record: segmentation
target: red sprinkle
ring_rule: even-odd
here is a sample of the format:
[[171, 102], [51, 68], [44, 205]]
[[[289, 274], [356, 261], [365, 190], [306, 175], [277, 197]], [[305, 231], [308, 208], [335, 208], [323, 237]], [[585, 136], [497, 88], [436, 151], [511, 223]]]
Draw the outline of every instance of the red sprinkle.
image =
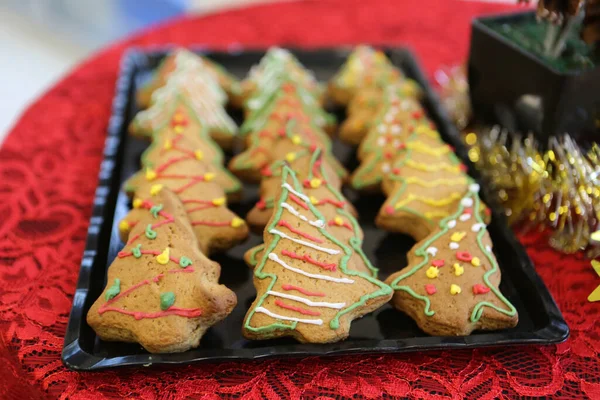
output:
[[491, 211], [489, 207], [488, 209], [487, 206], [484, 211], [484, 213], [486, 216], [490, 216], [491, 215]]
[[444, 266], [445, 262], [444, 260], [440, 259], [436, 259], [432, 261], [432, 265], [436, 267], [440, 267]]
[[402, 170], [398, 167], [396, 167], [392, 169], [392, 173], [396, 175], [399, 175], [401, 171]]
[[460, 164], [459, 169], [460, 167], [460, 171], [465, 172], [469, 169], [468, 168], [465, 164]]
[[412, 115], [414, 119], [419, 119], [423, 117], [423, 113], [420, 111], [414, 111]]
[[404, 143], [400, 143], [396, 148], [400, 150], [402, 150], [406, 149], [406, 144]]
[[394, 154], [392, 153], [394, 152], [385, 152], [384, 155], [385, 158], [388, 159], [392, 159]]
[[386, 213], [391, 215], [395, 213], [395, 210], [393, 206], [386, 206], [385, 209]]
[[423, 287], [425, 287], [425, 292], [426, 290], [427, 294], [432, 295], [436, 293], [437, 291], [435, 285], [431, 284], [427, 284]]
[[472, 256], [469, 252], [465, 251], [459, 251], [457, 252], [456, 253], [456, 258], [461, 261], [468, 262], [470, 262], [471, 261], [473, 257]]
[[265, 177], [271, 177], [273, 174], [271, 168], [270, 170], [270, 166], [265, 166], [261, 171], [261, 175]]
[[266, 208], [266, 201], [265, 203], [264, 199], [260, 199], [256, 204], [256, 207], [261, 210], [265, 210]]
[[473, 287], [473, 294], [475, 294], [475, 295], [488, 293], [490, 290], [490, 288], [482, 284], [475, 284]]
[[463, 210], [463, 214], [465, 214], [472, 215], [473, 211], [472, 208], [466, 208]]

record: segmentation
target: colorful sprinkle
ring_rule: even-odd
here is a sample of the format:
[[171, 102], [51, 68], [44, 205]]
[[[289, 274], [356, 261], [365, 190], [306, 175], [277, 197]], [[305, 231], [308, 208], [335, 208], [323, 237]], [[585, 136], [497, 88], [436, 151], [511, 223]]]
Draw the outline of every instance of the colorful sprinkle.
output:
[[445, 263], [445, 261], [441, 259], [434, 259], [431, 264], [436, 267], [442, 267]]
[[129, 231], [130, 227], [130, 225], [128, 221], [126, 220], [122, 220], [119, 224], [119, 228], [120, 232], [125, 232]]
[[490, 288], [482, 284], [475, 284], [473, 287], [473, 294], [477, 295], [481, 294], [485, 294], [489, 292], [490, 290]]
[[192, 265], [192, 260], [185, 256], [182, 256], [179, 261], [179, 265], [183, 268], [185, 268], [191, 265]]
[[460, 294], [462, 290], [461, 287], [455, 284], [451, 284], [450, 289], [450, 293], [453, 295]]
[[168, 263], [170, 259], [170, 251], [168, 247], [164, 249], [163, 252], [156, 256], [156, 260], [159, 264], [164, 265], [168, 264]]
[[456, 264], [453, 264], [454, 274], [457, 276], [461, 276], [464, 272], [464, 268], [460, 265], [458, 263], [454, 263]]
[[110, 300], [116, 296], [120, 293], [120, 279], [116, 278], [110, 288], [108, 288], [105, 294], [105, 298], [107, 301]]
[[473, 257], [472, 256], [469, 252], [465, 251], [460, 251], [456, 253], [456, 257], [458, 260], [466, 262], [470, 262], [471, 261]]
[[157, 175], [155, 171], [153, 169], [149, 168], [147, 168], [146, 171], [145, 176], [148, 181], [151, 181], [155, 179]]
[[480, 266], [480, 259], [477, 257], [473, 257], [471, 261], [471, 264], [476, 267]]
[[168, 309], [174, 304], [175, 300], [175, 294], [172, 292], [166, 292], [160, 294], [160, 309], [164, 311]]
[[438, 268], [431, 266], [426, 270], [426, 276], [431, 279], [437, 278], [439, 273], [439, 272]]
[[150, 190], [150, 194], [153, 196], [159, 194], [163, 187], [163, 185], [161, 184], [157, 184], [152, 186], [151, 186]]
[[436, 293], [437, 291], [437, 289], [435, 285], [431, 284], [425, 284], [424, 286], [427, 294], [432, 295]]

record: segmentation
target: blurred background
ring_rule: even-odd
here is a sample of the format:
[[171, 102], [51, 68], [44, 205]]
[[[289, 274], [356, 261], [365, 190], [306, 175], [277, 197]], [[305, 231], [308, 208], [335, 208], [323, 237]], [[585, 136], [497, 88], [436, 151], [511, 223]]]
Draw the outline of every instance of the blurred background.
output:
[[0, 0], [0, 47], [3, 61], [0, 65], [0, 84], [2, 88], [0, 99], [0, 144], [23, 109], [40, 95], [77, 63], [102, 46], [144, 27], [185, 13], [196, 14], [210, 13], [250, 4], [265, 3], [270, 0], [65, 0]]
[[[3, 61], [0, 65], [0, 83], [4, 96], [0, 96], [0, 144], [24, 108], [33, 101], [78, 62], [97, 49], [109, 43], [146, 26], [186, 13], [200, 15], [248, 5], [280, 0], [92, 0], [0, 0], [0, 47]], [[477, 0], [481, 1], [508, 2], [516, 0]]]

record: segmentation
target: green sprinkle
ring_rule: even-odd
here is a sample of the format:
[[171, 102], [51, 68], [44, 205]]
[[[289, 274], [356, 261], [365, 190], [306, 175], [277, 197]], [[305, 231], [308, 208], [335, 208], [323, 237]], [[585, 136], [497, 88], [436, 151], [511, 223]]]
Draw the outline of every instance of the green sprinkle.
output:
[[192, 261], [188, 257], [182, 256], [179, 261], [179, 265], [184, 268], [188, 267], [188, 266], [192, 265]]
[[133, 254], [135, 258], [140, 258], [142, 254], [141, 253], [141, 244], [138, 244], [136, 247], [132, 248], [132, 254]]
[[150, 213], [155, 217], [153, 218], [158, 218], [158, 213], [163, 209], [163, 205], [161, 204], [157, 205], [156, 205], [152, 207], [151, 206]]
[[145, 235], [147, 238], [152, 240], [156, 238], [157, 236], [157, 232], [153, 230], [152, 229], [152, 224], [148, 224], [145, 231]]
[[160, 295], [160, 309], [164, 311], [168, 309], [174, 304], [175, 300], [175, 294], [172, 292], [165, 292]]
[[113, 285], [106, 291], [105, 297], [107, 301], [113, 298], [119, 294], [120, 292], [120, 279], [116, 278], [114, 281]]

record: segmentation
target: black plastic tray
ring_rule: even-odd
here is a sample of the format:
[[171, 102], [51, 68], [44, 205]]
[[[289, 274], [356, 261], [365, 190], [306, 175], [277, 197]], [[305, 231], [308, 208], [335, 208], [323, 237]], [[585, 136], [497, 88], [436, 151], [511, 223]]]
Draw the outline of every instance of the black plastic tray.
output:
[[[290, 338], [265, 341], [247, 341], [241, 335], [242, 320], [255, 295], [251, 277], [252, 272], [242, 260], [244, 252], [262, 240], [255, 234], [245, 243], [214, 259], [222, 265], [222, 282], [237, 293], [238, 303], [231, 315], [206, 333], [199, 348], [182, 353], [170, 354], [149, 354], [140, 345], [100, 341], [84, 319], [87, 312], [104, 287], [107, 268], [123, 245], [118, 236], [118, 222], [129, 210], [129, 201], [120, 189], [124, 180], [139, 169], [139, 156], [148, 143], [127, 136], [126, 127], [137, 110], [133, 94], [136, 89], [144, 82], [166, 53], [165, 49], [148, 52], [130, 50], [123, 59], [104, 154], [86, 245], [61, 359], [70, 369], [87, 371], [120, 366], [163, 364], [183, 364], [200, 361], [245, 360], [274, 357], [417, 351], [525, 344], [546, 344], [562, 342], [568, 337], [569, 330], [550, 294], [533, 267], [526, 253], [507, 226], [502, 216], [495, 209], [489, 231], [494, 243], [494, 250], [502, 270], [501, 290], [519, 311], [519, 325], [512, 329], [493, 332], [478, 332], [462, 337], [431, 337], [422, 333], [411, 319], [387, 305], [353, 323], [348, 340], [332, 344], [299, 344]], [[374, 217], [384, 200], [382, 196], [357, 197], [355, 193], [347, 192], [360, 214], [362, 227], [365, 233], [364, 250], [379, 269], [381, 279], [406, 266], [406, 254], [415, 242], [407, 236], [386, 233], [373, 225]], [[386, 49], [388, 56], [408, 76], [419, 82], [425, 91], [425, 108], [447, 142], [454, 146], [459, 156], [468, 164], [464, 146], [410, 52], [403, 49]], [[350, 49], [340, 48], [309, 51], [303, 50], [294, 51], [301, 62], [323, 80], [328, 79], [344, 61]], [[240, 77], [244, 76], [252, 65], [258, 62], [264, 50], [233, 53], [207, 53], [215, 60]], [[231, 209], [244, 216], [257, 199], [257, 185], [246, 185], [244, 201]], [[333, 152], [351, 169], [356, 166], [353, 149], [336, 141]], [[337, 110], [339, 117], [344, 118], [343, 112]], [[482, 192], [485, 201], [485, 186]]]

